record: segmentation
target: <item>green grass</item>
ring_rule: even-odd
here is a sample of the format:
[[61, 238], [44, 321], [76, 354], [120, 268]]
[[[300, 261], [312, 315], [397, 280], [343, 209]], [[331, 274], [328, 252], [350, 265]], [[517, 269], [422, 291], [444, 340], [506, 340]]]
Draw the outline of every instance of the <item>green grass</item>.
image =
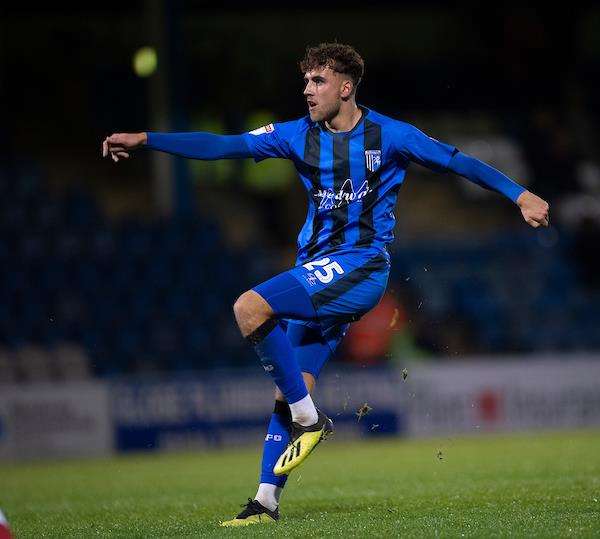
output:
[[257, 449], [190, 454], [148, 455], [89, 461], [4, 465], [0, 469], [0, 504], [18, 538], [66, 537], [274, 537], [341, 536], [350, 537], [397, 536], [410, 537], [555, 536], [600, 537], [600, 431], [571, 432], [414, 441], [393, 440], [347, 443], [328, 441], [289, 480], [281, 507], [282, 519], [277, 525], [232, 529], [218, 528], [218, 520], [231, 518], [255, 491], [259, 459]]

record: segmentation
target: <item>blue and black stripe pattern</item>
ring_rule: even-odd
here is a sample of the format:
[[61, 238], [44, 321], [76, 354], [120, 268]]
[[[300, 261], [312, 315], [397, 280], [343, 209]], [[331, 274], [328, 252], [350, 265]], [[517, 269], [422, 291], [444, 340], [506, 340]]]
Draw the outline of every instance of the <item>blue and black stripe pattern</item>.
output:
[[[319, 127], [313, 127], [307, 131], [305, 139], [304, 164], [308, 167], [306, 173], [310, 180], [312, 192], [321, 190], [321, 168], [320, 157], [321, 153], [320, 148], [321, 144], [320, 139], [320, 133], [321, 131]], [[317, 209], [315, 208], [315, 216], [312, 223], [312, 233], [305, 247], [306, 253], [310, 257], [316, 254], [318, 237], [323, 228], [323, 220], [317, 217]]]
[[[367, 247], [373, 244], [376, 236], [376, 207], [379, 197], [382, 165], [382, 129], [380, 124], [363, 117], [354, 129], [347, 133], [331, 133], [322, 125], [317, 125], [307, 130], [304, 143], [303, 175], [310, 182], [312, 208], [308, 216], [312, 216], [311, 231], [305, 245], [300, 247], [307, 259], [345, 246]], [[350, 203], [359, 205], [359, 209], [349, 212]], [[351, 142], [351, 138], [359, 142]], [[355, 164], [360, 162], [360, 168]]]
[[[379, 185], [381, 181], [381, 167], [376, 168], [373, 172], [369, 171], [367, 159], [365, 157], [365, 177], [369, 182], [370, 190], [362, 200], [362, 208], [359, 220], [359, 239], [356, 245], [363, 246], [371, 245], [375, 237], [374, 214], [374, 207], [377, 201]], [[381, 134], [381, 126], [365, 118], [364, 143], [365, 152], [370, 151], [382, 151]]]
[[341, 245], [345, 243], [345, 230], [348, 224], [348, 204], [343, 202], [342, 197], [349, 191], [346, 182], [350, 177], [350, 167], [349, 142], [348, 137], [343, 136], [339, 137], [335, 136], [333, 142], [333, 194], [340, 197], [339, 206], [331, 210], [331, 216], [332, 224], [329, 244], [333, 247]]
[[[411, 161], [441, 173], [447, 171], [450, 163], [460, 156], [455, 147], [438, 141], [411, 125], [360, 106], [362, 116], [354, 128], [347, 132], [330, 132], [325, 122], [316, 123], [307, 116], [300, 119], [268, 125], [245, 134], [243, 140], [248, 154], [258, 161], [270, 157], [292, 159], [309, 196], [308, 216], [298, 236], [298, 263], [335, 251], [357, 248], [374, 248], [383, 249], [393, 241], [395, 221], [394, 210], [399, 190], [404, 180], [407, 168]], [[523, 191], [508, 179], [510, 185], [501, 191], [514, 200], [514, 195]], [[467, 179], [495, 187], [475, 174], [475, 180], [466, 172]], [[226, 155], [233, 157], [240, 155], [236, 150]]]
[[[361, 266], [348, 273], [331, 285], [316, 293], [310, 296], [316, 310], [333, 301], [350, 291], [356, 286], [368, 278], [374, 273], [382, 271], [387, 271], [389, 263], [384, 254], [380, 253]], [[364, 313], [357, 313], [357, 319]]]

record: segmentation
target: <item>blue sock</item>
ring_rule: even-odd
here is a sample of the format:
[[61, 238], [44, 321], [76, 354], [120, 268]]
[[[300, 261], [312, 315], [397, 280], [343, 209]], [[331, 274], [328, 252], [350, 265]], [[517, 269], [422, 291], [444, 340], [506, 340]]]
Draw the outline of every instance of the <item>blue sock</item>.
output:
[[272, 376], [277, 386], [286, 398], [287, 403], [294, 403], [309, 395], [298, 363], [295, 358], [292, 346], [285, 332], [275, 319], [269, 319], [246, 338], [254, 347], [266, 372]]
[[267, 483], [282, 487], [286, 484], [287, 475], [276, 476], [273, 471], [276, 462], [287, 446], [290, 439], [291, 414], [287, 403], [280, 401], [276, 401], [275, 408], [270, 421], [264, 443], [260, 479], [259, 483]]

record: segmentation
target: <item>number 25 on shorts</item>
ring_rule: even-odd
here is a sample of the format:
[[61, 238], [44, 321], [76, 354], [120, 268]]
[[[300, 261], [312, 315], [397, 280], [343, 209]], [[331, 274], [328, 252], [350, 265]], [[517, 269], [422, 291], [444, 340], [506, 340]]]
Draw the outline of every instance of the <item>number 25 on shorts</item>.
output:
[[[323, 259], [307, 263], [302, 266], [308, 270], [312, 271], [319, 281], [326, 284], [332, 281], [334, 276], [334, 272], [340, 275], [345, 273], [343, 269], [338, 262], [331, 262], [329, 257], [322, 258]], [[321, 268], [323, 269], [315, 269], [315, 267]]]

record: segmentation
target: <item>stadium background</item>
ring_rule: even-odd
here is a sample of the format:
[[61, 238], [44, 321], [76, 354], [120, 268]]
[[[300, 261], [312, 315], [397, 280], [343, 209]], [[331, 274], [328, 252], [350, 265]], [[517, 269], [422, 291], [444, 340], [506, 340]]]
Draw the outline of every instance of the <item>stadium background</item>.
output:
[[[352, 42], [366, 58], [366, 73], [358, 101], [391, 115], [414, 123], [432, 135], [492, 163], [551, 202], [553, 227], [539, 232], [526, 227], [512, 204], [459, 178], [432, 174], [414, 165], [399, 198], [391, 296], [403, 315], [396, 324], [423, 356], [599, 350], [599, 273], [594, 249], [598, 241], [598, 113], [598, 9], [549, 10], [456, 8], [379, 5], [364, 13], [360, 5], [312, 14], [263, 8], [229, 13], [181, 2], [152, 8], [153, 3], [135, 2], [120, 10], [50, 8], [35, 12], [5, 7], [2, 55], [3, 104], [2, 139], [2, 272], [0, 336], [7, 353], [33, 344], [46, 353], [63, 340], [83, 347], [93, 376], [257, 363], [235, 329], [230, 306], [239, 292], [291, 264], [296, 235], [305, 217], [305, 196], [288, 163], [272, 161], [256, 166], [249, 162], [204, 163], [170, 159], [138, 153], [133, 160], [116, 166], [99, 158], [99, 140], [118, 130], [210, 130], [237, 133], [273, 120], [297, 117], [305, 113], [297, 62], [307, 44], [329, 39]], [[163, 44], [157, 70], [151, 77], [137, 77], [131, 64], [138, 48]]]
[[[323, 383], [322, 398], [347, 426], [342, 435], [477, 433], [483, 431], [600, 425], [598, 364], [600, 357], [600, 97], [600, 8], [593, 3], [537, 8], [422, 2], [332, 3], [324, 7], [286, 9], [267, 3], [230, 10], [199, 2], [144, 2], [92, 6], [3, 7], [0, 56], [2, 117], [0, 131], [0, 458], [104, 455], [118, 450], [199, 448], [260, 440], [271, 401], [269, 383], [235, 326], [231, 306], [240, 292], [293, 264], [296, 234], [305, 217], [305, 196], [288, 162], [193, 162], [143, 151], [119, 165], [100, 158], [100, 141], [111, 132], [152, 130], [236, 133], [305, 114], [298, 63], [307, 44], [336, 40], [353, 44], [367, 62], [358, 102], [418, 126], [424, 131], [496, 166], [551, 203], [551, 227], [540, 231], [527, 227], [511, 202], [450, 175], [436, 175], [414, 164], [399, 195], [391, 284], [381, 305], [353, 328]], [[354, 412], [366, 401], [373, 407], [368, 421], [358, 422]]]
[[[598, 534], [600, 383], [600, 9], [593, 1], [543, 7], [433, 2], [338, 2], [294, 8], [266, 2], [228, 9], [203, 2], [146, 0], [113, 5], [2, 6], [0, 31], [0, 506], [20, 537], [105, 535], [127, 537], [207, 535], [251, 492], [258, 468], [259, 446], [272, 405], [271, 383], [235, 327], [231, 305], [241, 292], [293, 264], [296, 234], [305, 217], [306, 196], [288, 163], [274, 160], [204, 163], [143, 151], [116, 165], [100, 157], [100, 141], [111, 132], [141, 130], [240, 132], [306, 114], [298, 63], [307, 45], [332, 40], [354, 44], [367, 62], [358, 102], [404, 121], [499, 168], [550, 203], [551, 227], [538, 231], [527, 226], [511, 202], [455, 176], [435, 174], [413, 164], [399, 195], [391, 283], [380, 306], [356, 325], [318, 383], [317, 400], [336, 420], [337, 435], [287, 488], [284, 529], [290, 534], [375, 535]], [[112, 458], [116, 453], [141, 451], [155, 454]]]

